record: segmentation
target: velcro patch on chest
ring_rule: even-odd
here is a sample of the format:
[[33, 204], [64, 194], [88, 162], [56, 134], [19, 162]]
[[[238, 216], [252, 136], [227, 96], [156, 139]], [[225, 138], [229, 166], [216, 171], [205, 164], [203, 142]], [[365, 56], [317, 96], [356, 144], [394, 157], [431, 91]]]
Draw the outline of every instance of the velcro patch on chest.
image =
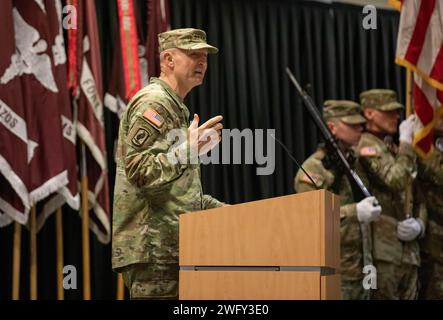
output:
[[159, 129], [163, 126], [164, 122], [164, 118], [156, 111], [153, 109], [148, 109], [143, 113], [143, 117], [149, 121], [152, 125]]
[[377, 155], [377, 151], [375, 147], [365, 147], [360, 150], [360, 156], [368, 157], [375, 156]]

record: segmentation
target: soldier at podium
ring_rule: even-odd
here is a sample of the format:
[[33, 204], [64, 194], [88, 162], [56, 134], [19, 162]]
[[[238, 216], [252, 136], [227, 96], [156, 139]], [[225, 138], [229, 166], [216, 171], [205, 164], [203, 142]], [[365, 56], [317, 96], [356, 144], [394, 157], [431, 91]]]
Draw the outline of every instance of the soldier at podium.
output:
[[[121, 119], [118, 139], [116, 176], [113, 213], [112, 264], [114, 270], [123, 274], [124, 281], [130, 292], [131, 299], [178, 299], [178, 235], [179, 214], [222, 206], [222, 203], [208, 195], [203, 195], [200, 177], [200, 168], [197, 156], [210, 151], [220, 140], [221, 116], [217, 116], [198, 127], [199, 118], [195, 114], [191, 125], [189, 125], [189, 111], [183, 100], [192, 88], [202, 84], [207, 67], [208, 53], [216, 53], [219, 49], [207, 44], [205, 31], [190, 28], [173, 30], [159, 34], [159, 45], [161, 73], [159, 78], [151, 78], [149, 85], [141, 89], [131, 100]], [[201, 134], [205, 130], [216, 132], [216, 138], [203, 141], [199, 139]], [[178, 132], [184, 140], [177, 144]]]
[[[302, 166], [310, 176], [309, 177], [299, 169], [294, 181], [295, 192], [304, 192], [319, 189], [326, 189], [339, 195], [341, 200], [340, 214], [341, 222], [340, 230], [341, 234], [341, 261], [340, 266], [342, 299], [348, 300], [353, 299], [364, 299], [368, 296], [362, 284], [363, 278], [363, 246], [360, 227], [361, 223], [370, 223], [379, 217], [382, 208], [376, 204], [375, 197], [369, 197], [357, 202], [353, 197], [350, 183], [347, 177], [337, 167], [335, 162], [328, 156], [328, 152], [324, 146], [320, 145], [315, 153], [308, 158]], [[361, 108], [357, 103], [345, 100], [329, 100], [324, 102], [323, 117], [343, 152], [348, 158], [349, 164], [353, 165], [355, 160], [352, 149], [359, 141], [365, 121], [361, 114]]]

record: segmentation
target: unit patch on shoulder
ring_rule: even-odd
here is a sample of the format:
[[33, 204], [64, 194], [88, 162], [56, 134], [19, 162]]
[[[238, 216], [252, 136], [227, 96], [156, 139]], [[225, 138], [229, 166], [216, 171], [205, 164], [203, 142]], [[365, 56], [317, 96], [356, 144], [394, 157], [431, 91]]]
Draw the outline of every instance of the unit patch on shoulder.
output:
[[148, 109], [143, 113], [143, 117], [149, 121], [152, 125], [159, 129], [161, 128], [164, 122], [164, 118], [156, 111], [153, 109]]
[[143, 128], [139, 128], [136, 133], [131, 140], [134, 145], [138, 147], [142, 146], [146, 141], [149, 137], [151, 135], [149, 131]]
[[376, 148], [372, 147], [365, 147], [360, 150], [360, 155], [363, 156], [368, 157], [372, 156], [376, 156], [377, 155], [377, 151]]

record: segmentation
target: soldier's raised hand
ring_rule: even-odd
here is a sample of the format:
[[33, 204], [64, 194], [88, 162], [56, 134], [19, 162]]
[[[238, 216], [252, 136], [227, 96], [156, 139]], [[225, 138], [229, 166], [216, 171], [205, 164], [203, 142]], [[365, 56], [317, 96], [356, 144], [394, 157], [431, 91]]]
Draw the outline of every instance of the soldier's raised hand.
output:
[[367, 197], [357, 203], [356, 207], [357, 209], [357, 216], [358, 220], [362, 223], [369, 223], [377, 219], [380, 215], [382, 209], [377, 200], [374, 196], [370, 196], [372, 197]]
[[402, 121], [399, 127], [399, 140], [409, 144], [412, 144], [413, 136], [417, 126], [416, 127], [416, 122], [417, 120], [415, 114], [412, 114], [406, 119]]
[[194, 113], [194, 117], [188, 129], [189, 137], [189, 143], [191, 148], [191, 152], [195, 152], [199, 155], [205, 154], [214, 148], [221, 140], [221, 130], [223, 129], [223, 125], [219, 122], [224, 118], [220, 115], [216, 116], [210, 119], [200, 126], [198, 126], [199, 122], [199, 116]]

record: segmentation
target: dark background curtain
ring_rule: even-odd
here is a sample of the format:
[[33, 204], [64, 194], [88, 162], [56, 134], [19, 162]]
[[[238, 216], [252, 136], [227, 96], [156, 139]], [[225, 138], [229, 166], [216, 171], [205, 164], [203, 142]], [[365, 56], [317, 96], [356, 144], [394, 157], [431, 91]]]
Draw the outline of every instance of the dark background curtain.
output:
[[[223, 114], [225, 128], [253, 129], [274, 128], [277, 136], [288, 147], [299, 162], [307, 158], [315, 149], [320, 137], [318, 132], [301, 103], [285, 72], [286, 66], [290, 67], [301, 84], [313, 98], [320, 109], [325, 99], [346, 99], [357, 100], [361, 91], [373, 88], [389, 88], [397, 91], [401, 100], [405, 97], [402, 70], [394, 64], [394, 57], [399, 16], [397, 12], [377, 10], [377, 30], [366, 30], [362, 29], [362, 7], [340, 4], [327, 4], [301, 1], [233, 0], [174, 0], [171, 9], [171, 27], [196, 27], [206, 30], [208, 41], [221, 49], [217, 56], [210, 56], [207, 77], [204, 84], [190, 93], [187, 103], [191, 110], [198, 113], [205, 119], [218, 114]], [[256, 176], [254, 166], [240, 165], [215, 165], [203, 166], [203, 179], [205, 190], [230, 204], [293, 193], [293, 179], [297, 169], [283, 149], [275, 144], [275, 173], [269, 176]]]
[[[210, 56], [209, 65], [204, 84], [191, 92], [185, 101], [192, 113], [198, 113], [203, 121], [217, 114], [223, 114], [225, 129], [275, 129], [275, 134], [289, 149], [300, 163], [316, 149], [320, 136], [285, 73], [286, 66], [290, 67], [301, 84], [311, 94], [319, 109], [325, 99], [345, 99], [358, 100], [359, 92], [372, 88], [389, 88], [397, 91], [400, 101], [404, 101], [404, 72], [393, 63], [399, 16], [397, 12], [377, 9], [377, 30], [362, 29], [362, 7], [341, 4], [326, 4], [307, 1], [268, 0], [171, 0], [171, 28], [196, 27], [207, 31], [208, 42], [221, 49], [218, 55]], [[297, 168], [282, 148], [275, 142], [275, 172], [270, 176], [256, 176], [257, 165], [224, 164], [201, 166], [204, 191], [232, 204], [294, 193], [293, 181]], [[38, 299], [56, 299], [55, 244], [54, 217], [52, 215], [38, 235]], [[116, 277], [111, 268], [111, 246], [101, 244], [91, 234], [91, 262], [92, 294], [94, 299], [115, 299]], [[80, 220], [77, 213], [65, 207], [63, 216], [65, 265], [71, 264], [77, 268], [77, 290], [65, 291], [65, 299], [82, 299], [82, 267]], [[104, 88], [108, 85], [116, 25], [116, 1], [97, 0], [97, 14], [102, 45]], [[12, 245], [13, 225], [0, 229], [0, 299], [11, 299], [12, 265]], [[113, 189], [115, 166], [113, 161], [114, 143], [118, 128], [115, 116], [105, 109], [111, 197]], [[24, 229], [22, 233], [21, 281], [20, 295], [23, 300], [29, 298], [29, 233]], [[145, 1], [137, 0], [138, 13], [146, 17]]]

